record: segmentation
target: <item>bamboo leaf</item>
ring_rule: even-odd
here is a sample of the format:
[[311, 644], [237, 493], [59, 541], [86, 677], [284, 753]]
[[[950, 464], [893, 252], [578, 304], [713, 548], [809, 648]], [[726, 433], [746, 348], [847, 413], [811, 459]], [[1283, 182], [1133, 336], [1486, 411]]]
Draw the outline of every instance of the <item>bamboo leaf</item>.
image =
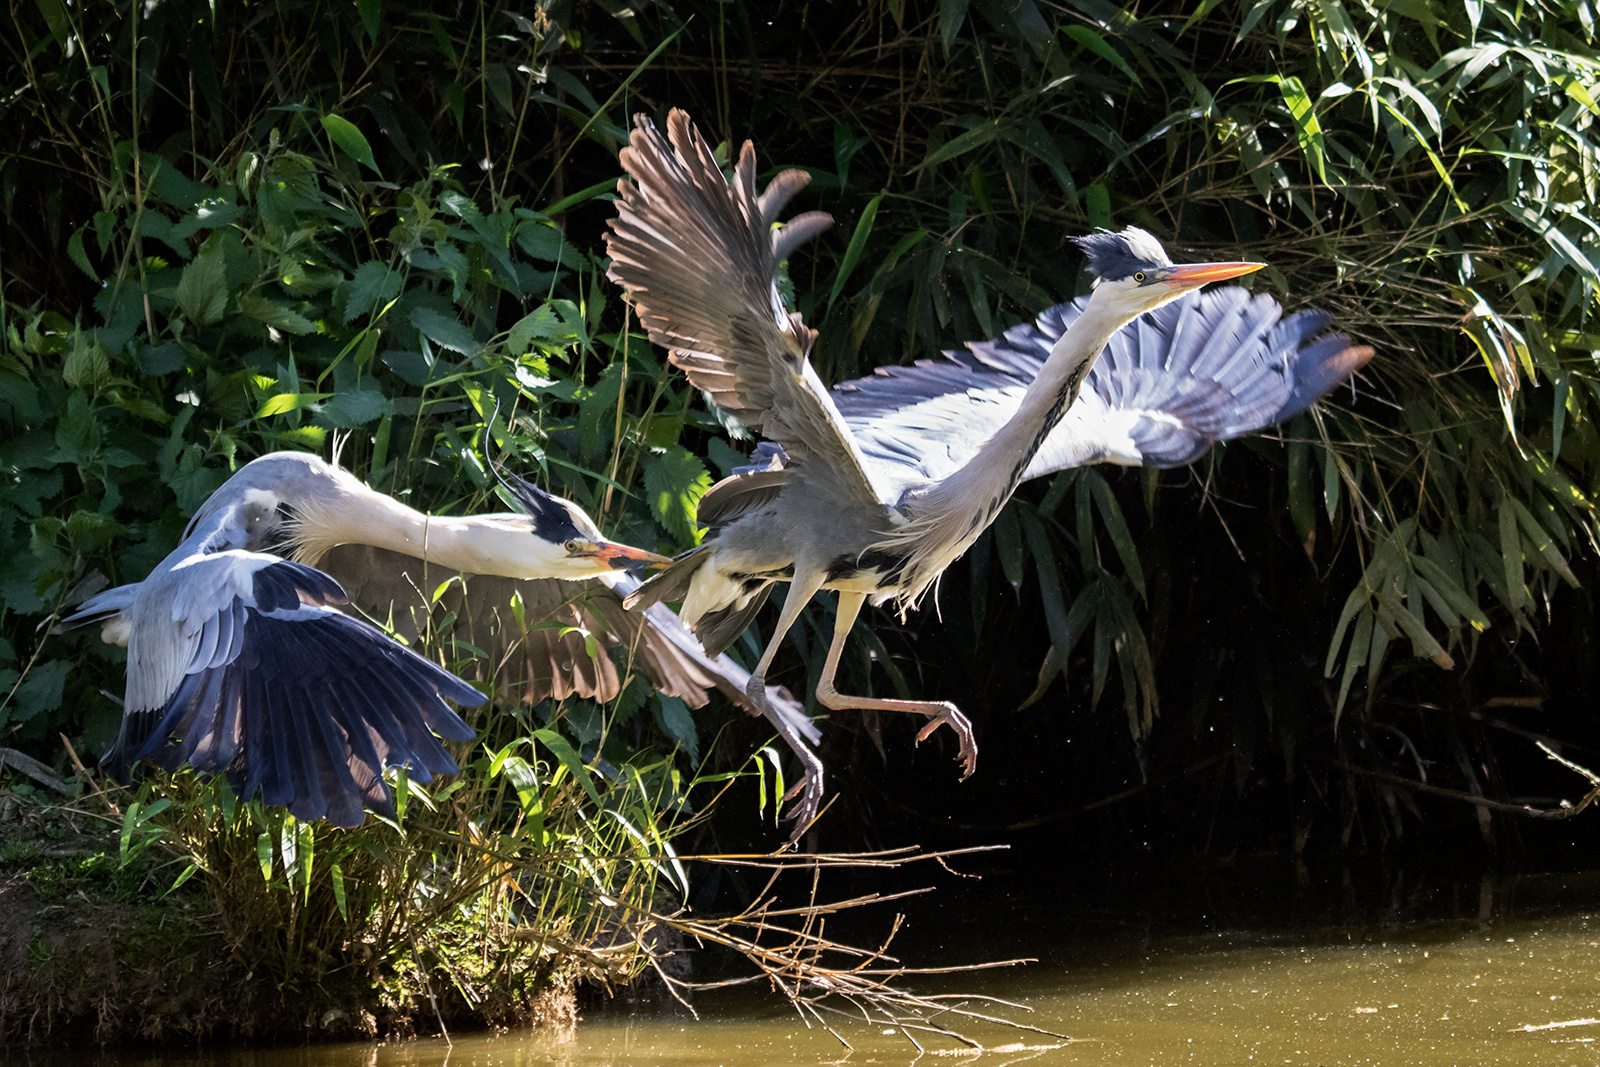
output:
[[1310, 96], [1301, 80], [1293, 76], [1280, 79], [1278, 85], [1281, 94], [1290, 111], [1302, 151], [1320, 180], [1327, 182], [1324, 136]]
[[1347, 629], [1352, 621], [1356, 620], [1362, 609], [1370, 607], [1372, 591], [1383, 579], [1386, 569], [1382, 563], [1376, 562], [1362, 575], [1361, 580], [1348, 596], [1339, 616], [1324, 667], [1324, 677], [1331, 677]]
[[1109, 62], [1128, 77], [1137, 86], [1142, 86], [1143, 82], [1119, 52], [1099, 34], [1080, 24], [1071, 24], [1063, 28], [1064, 33], [1086, 49]]
[[1353, 679], [1366, 663], [1372, 643], [1374, 623], [1374, 614], [1369, 610], [1360, 613], [1354, 628], [1336, 703], [1333, 725], [1337, 728]]
[[863, 255], [867, 241], [871, 233], [878, 208], [885, 194], [879, 193], [867, 205], [858, 221], [839, 267], [828, 301], [830, 308], [838, 298]]
[[1498, 511], [1501, 556], [1508, 600], [1507, 605], [1514, 613], [1520, 614], [1526, 610], [1526, 590], [1523, 577], [1522, 545], [1517, 533], [1517, 519], [1513, 508], [1504, 505], [1508, 502], [1503, 496], [1502, 505]]
[[549, 728], [534, 731], [533, 736], [551, 752], [579, 785], [598, 810], [602, 805], [601, 798], [590, 770], [563, 735]]
[[1565, 558], [1553, 542], [1551, 536], [1535, 518], [1521, 500], [1510, 496], [1510, 505], [1533, 547], [1570, 587], [1577, 588], [1580, 584]]
[[1452, 607], [1463, 618], [1479, 632], [1486, 630], [1489, 624], [1487, 618], [1472, 597], [1438, 564], [1424, 556], [1414, 556], [1412, 561], [1421, 576], [1425, 577], [1430, 587]]
[[1084, 476], [1088, 482], [1094, 501], [1128, 576], [1141, 597], [1146, 596], [1145, 579], [1137, 549], [1122, 512], [1109, 485], [1098, 472], [1091, 469], [1084, 472]]
[[1311, 445], [1302, 435], [1310, 421], [1302, 417], [1297, 419], [1288, 450], [1287, 482], [1289, 511], [1301, 546], [1308, 559], [1313, 559], [1317, 526], [1310, 468]]

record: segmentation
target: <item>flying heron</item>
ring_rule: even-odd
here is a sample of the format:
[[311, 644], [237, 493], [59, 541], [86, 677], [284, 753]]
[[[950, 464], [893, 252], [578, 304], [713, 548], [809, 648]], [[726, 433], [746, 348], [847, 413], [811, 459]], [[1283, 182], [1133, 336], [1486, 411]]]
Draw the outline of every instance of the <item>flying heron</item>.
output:
[[[203, 774], [226, 773], [238, 794], [347, 827], [361, 823], [364, 807], [393, 812], [383, 767], [408, 764], [420, 782], [458, 769], [437, 739], [470, 740], [472, 731], [443, 701], [475, 706], [485, 699], [478, 690], [338, 608], [347, 602], [345, 587], [382, 586], [372, 567], [398, 577], [409, 562], [515, 580], [532, 612], [567, 608], [570, 620], [607, 643], [624, 644], [653, 683], [699, 707], [712, 685], [744, 695], [748, 676], [725, 656], [708, 656], [668, 609], [641, 615], [621, 611], [619, 593], [605, 590], [597, 612], [566, 592], [589, 578], [618, 583], [623, 594], [637, 587], [627, 572], [667, 558], [604, 539], [584, 511], [517, 478], [508, 483], [525, 513], [455, 517], [426, 515], [370, 488], [340, 468], [309, 454], [279, 451], [247, 463], [201, 506], [179, 546], [144, 581], [104, 591], [84, 602], [62, 626], [101, 622], [105, 641], [128, 646], [127, 689], [120, 736], [101, 762], [124, 781], [143, 759], [173, 771], [186, 761]], [[618, 685], [610, 660], [590, 676], [560, 629], [533, 627], [519, 634], [521, 660], [500, 659], [528, 679], [524, 700], [575, 692], [610, 700]], [[796, 703], [779, 689], [761, 707], [788, 743], [813, 759], [803, 741], [816, 730]], [[467, 611], [488, 612], [495, 593], [506, 593], [498, 608], [510, 616], [508, 590], [476, 587]], [[365, 599], [374, 609], [388, 609], [370, 588]], [[364, 557], [340, 546], [361, 546], [375, 554]]]
[[[892, 369], [828, 392], [808, 360], [816, 333], [785, 309], [773, 280], [778, 264], [832, 220], [810, 211], [773, 228], [786, 202], [810, 180], [802, 170], [783, 171], [757, 194], [753, 144], [744, 143], [730, 183], [684, 112], [672, 110], [666, 139], [641, 115], [620, 160], [634, 181], [622, 180], [608, 244], [611, 278], [624, 287], [648, 333], [716, 406], [766, 437], [752, 462], [709, 490], [698, 506], [705, 540], [645, 583], [629, 605], [682, 600], [681, 616], [713, 652], [740, 634], [777, 582], [791, 583], [776, 626], [751, 676], [751, 699], [759, 702], [773, 655], [805, 605], [821, 588], [839, 591], [834, 631], [815, 694], [824, 707], [913, 712], [928, 717], [917, 740], [948, 724], [957, 735], [964, 778], [975, 770], [977, 747], [969, 721], [949, 702], [847, 696], [833, 686], [842, 648], [864, 602], [894, 601], [903, 613], [975, 541], [1024, 479], [1099, 459], [1156, 465], [1192, 461], [1210, 442], [1254, 430], [1302, 410], [1372, 355], [1338, 334], [1315, 338], [1327, 319], [1316, 312], [1283, 320], [1277, 303], [1236, 290], [1181, 299], [1206, 283], [1240, 277], [1264, 265], [1245, 261], [1174, 265], [1154, 237], [1138, 228], [1077, 238], [1096, 284], [1088, 299], [1047, 311], [1037, 324], [940, 361]], [[797, 807], [800, 820], [815, 812], [821, 771]], [[1096, 357], [1112, 346], [1095, 379]], [[1093, 398], [1078, 399], [1087, 378]]]

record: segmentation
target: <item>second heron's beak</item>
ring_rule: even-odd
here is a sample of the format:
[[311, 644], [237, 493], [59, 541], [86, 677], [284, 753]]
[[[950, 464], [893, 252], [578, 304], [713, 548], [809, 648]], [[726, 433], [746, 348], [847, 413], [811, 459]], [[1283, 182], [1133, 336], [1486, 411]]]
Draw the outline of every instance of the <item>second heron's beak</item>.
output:
[[1164, 276], [1156, 276], [1175, 289], [1186, 291], [1210, 283], [1234, 278], [1257, 271], [1265, 267], [1266, 263], [1248, 262], [1220, 262], [1178, 265], [1167, 269]]
[[579, 542], [580, 546], [572, 554], [576, 556], [596, 559], [605, 563], [613, 569], [635, 571], [644, 569], [665, 567], [671, 564], [671, 558], [653, 552], [606, 540]]

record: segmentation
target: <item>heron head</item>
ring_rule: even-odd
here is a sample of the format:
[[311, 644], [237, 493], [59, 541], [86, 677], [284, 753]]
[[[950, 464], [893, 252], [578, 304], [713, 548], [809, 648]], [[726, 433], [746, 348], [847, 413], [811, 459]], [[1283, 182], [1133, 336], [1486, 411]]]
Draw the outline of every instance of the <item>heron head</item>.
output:
[[616, 570], [636, 571], [671, 564], [671, 558], [604, 538], [591, 518], [577, 505], [549, 493], [516, 475], [510, 475], [508, 483], [519, 505], [530, 520], [530, 532], [538, 542], [545, 569], [552, 572], [543, 576], [570, 579], [592, 578]]
[[1174, 264], [1158, 241], [1146, 231], [1137, 227], [1129, 227], [1118, 233], [1102, 232], [1074, 239], [1088, 259], [1087, 268], [1094, 277], [1095, 292], [1092, 301], [1112, 304], [1131, 317], [1149, 311], [1207, 283], [1239, 277], [1263, 268], [1266, 264], [1251, 262], [1221, 262]]

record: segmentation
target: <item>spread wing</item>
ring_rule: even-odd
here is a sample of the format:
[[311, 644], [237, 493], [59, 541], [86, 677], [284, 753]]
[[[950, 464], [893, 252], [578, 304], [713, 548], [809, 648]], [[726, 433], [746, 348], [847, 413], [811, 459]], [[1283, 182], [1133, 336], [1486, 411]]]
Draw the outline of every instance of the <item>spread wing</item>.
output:
[[870, 468], [808, 358], [815, 335], [798, 316], [786, 312], [773, 281], [778, 265], [799, 245], [832, 223], [827, 214], [803, 213], [775, 231], [772, 226], [785, 203], [810, 179], [803, 171], [783, 171], [757, 195], [754, 147], [746, 142], [729, 183], [685, 113], [673, 109], [667, 123], [671, 144], [641, 115], [620, 160], [635, 182], [619, 181], [618, 215], [608, 223], [609, 276], [626, 290], [652, 340], [670, 350], [670, 360], [721, 409], [784, 447], [796, 469], [808, 465], [807, 478], [829, 477], [848, 496], [868, 507], [893, 502], [890, 480]]
[[[1169, 468], [1192, 462], [1218, 441], [1231, 439], [1293, 417], [1352, 374], [1372, 356], [1372, 350], [1328, 329], [1329, 316], [1314, 309], [1283, 317], [1281, 308], [1269, 295], [1252, 296], [1237, 286], [1191, 294], [1142, 316], [1114, 336], [1091, 371], [1077, 401], [1043, 443], [1025, 473], [1028, 478], [1099, 461]], [[939, 480], [962, 466], [991, 435], [1015, 413], [1053, 345], [1082, 311], [1084, 299], [1047, 310], [1035, 323], [1012, 328], [998, 341], [968, 343], [967, 350], [910, 366], [879, 368], [874, 375], [836, 386], [833, 396], [867, 458], [914, 467], [922, 477]]]
[[[420, 781], [458, 768], [435, 736], [470, 741], [473, 731], [443, 702], [476, 705], [485, 699], [477, 690], [332, 606], [345, 600], [338, 583], [312, 568], [242, 549], [191, 555], [137, 586], [108, 591], [129, 602], [129, 685], [122, 731], [102, 762], [124, 780], [143, 759], [171, 772], [186, 762], [204, 774], [225, 773], [239, 796], [286, 808], [299, 819], [325, 818], [336, 825], [353, 826], [364, 820], [363, 806], [392, 815], [394, 803], [381, 773], [385, 767], [406, 765]], [[81, 621], [104, 620], [113, 603], [86, 602]]]
[[[522, 580], [486, 575], [462, 575], [434, 599], [435, 591], [456, 574], [391, 551], [364, 545], [343, 545], [325, 554], [318, 566], [343, 584], [354, 607], [413, 641], [431, 625], [436, 639], [454, 637], [488, 652], [497, 684], [529, 704], [576, 695], [603, 702], [614, 700], [623, 688], [623, 668], [639, 670], [655, 689], [684, 700], [691, 708], [704, 706], [712, 687], [749, 711], [748, 674], [725, 655], [710, 657], [677, 615], [661, 604], [642, 612], [625, 611], [622, 598], [641, 583], [621, 571], [588, 583], [545, 579]], [[776, 688], [768, 693], [790, 729], [817, 741], [819, 733], [797, 702]], [[511, 606], [514, 594], [523, 603], [521, 624]], [[591, 655], [586, 639], [593, 637], [602, 654]]]
[[[445, 643], [453, 639], [485, 651], [494, 683], [514, 699], [530, 704], [575, 695], [603, 702], [614, 700], [624, 687], [624, 670], [639, 669], [654, 687], [695, 707], [703, 706], [716, 680], [640, 615], [624, 610], [620, 597], [601, 583], [542, 579], [521, 580], [491, 575], [460, 574], [395, 552], [366, 545], [342, 545], [325, 554], [318, 566], [340, 581], [349, 594], [352, 606], [414, 643], [424, 632]], [[521, 622], [512, 604], [519, 599]]]

